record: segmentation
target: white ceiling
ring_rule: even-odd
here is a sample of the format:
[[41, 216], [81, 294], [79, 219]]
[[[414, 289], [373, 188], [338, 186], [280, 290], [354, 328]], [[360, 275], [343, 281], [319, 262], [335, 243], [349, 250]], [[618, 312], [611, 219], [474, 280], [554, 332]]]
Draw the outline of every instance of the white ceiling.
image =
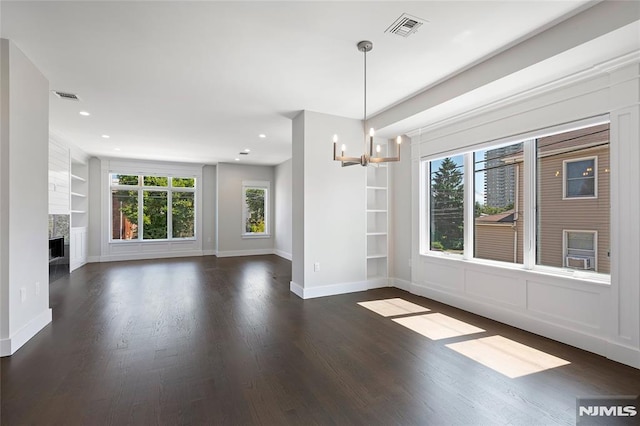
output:
[[[92, 155], [204, 163], [231, 162], [247, 147], [252, 153], [240, 160], [244, 164], [277, 164], [291, 157], [291, 118], [302, 109], [362, 119], [362, 55], [354, 45], [365, 38], [374, 42], [374, 49], [368, 56], [368, 113], [377, 113], [417, 93], [593, 4], [583, 1], [311, 2], [298, 1], [276, 2], [115, 2], [1, 1], [1, 36], [13, 40], [50, 81], [50, 89], [75, 93], [82, 99], [80, 103], [50, 97], [50, 131]], [[408, 39], [385, 33], [385, 29], [404, 12], [430, 21]], [[92, 113], [88, 118], [78, 115], [81, 109]]]

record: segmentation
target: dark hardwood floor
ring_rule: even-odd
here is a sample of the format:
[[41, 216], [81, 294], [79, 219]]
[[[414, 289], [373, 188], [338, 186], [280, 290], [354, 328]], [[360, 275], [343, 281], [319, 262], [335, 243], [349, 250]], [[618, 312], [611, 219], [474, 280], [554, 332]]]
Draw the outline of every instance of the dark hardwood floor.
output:
[[[640, 370], [447, 306], [391, 288], [302, 301], [289, 291], [291, 263], [273, 255], [238, 258], [209, 257], [94, 264], [90, 264], [51, 284], [50, 297], [54, 321], [15, 354], [1, 360], [1, 425], [194, 424], [286, 424], [441, 425], [445, 424], [518, 425], [575, 424], [575, 398], [584, 395], [636, 395], [640, 393]], [[569, 365], [511, 379], [444, 346], [464, 338], [432, 340], [360, 306], [357, 302], [399, 297], [486, 330], [474, 337], [500, 335], [569, 361]]]

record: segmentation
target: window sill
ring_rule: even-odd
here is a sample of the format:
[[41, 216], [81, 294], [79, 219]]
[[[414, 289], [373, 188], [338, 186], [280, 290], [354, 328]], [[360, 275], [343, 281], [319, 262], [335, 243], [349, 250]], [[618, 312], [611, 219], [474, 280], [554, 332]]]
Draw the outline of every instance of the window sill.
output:
[[171, 239], [140, 239], [118, 240], [110, 240], [109, 243], [112, 244], [119, 244], [142, 243], [168, 243], [175, 242], [196, 241], [198, 238], [175, 238]]
[[443, 259], [448, 261], [461, 262], [467, 263], [475, 266], [497, 268], [507, 271], [523, 272], [529, 274], [537, 274], [573, 280], [606, 286], [611, 286], [611, 276], [604, 274], [564, 268], [557, 268], [540, 265], [536, 265], [531, 269], [526, 269], [523, 264], [503, 262], [483, 259], [464, 259], [461, 255], [438, 252], [428, 252], [426, 253], [420, 253], [420, 257], [424, 259]]
[[241, 235], [242, 239], [266, 239], [271, 238], [271, 234], [256, 234], [246, 233]]

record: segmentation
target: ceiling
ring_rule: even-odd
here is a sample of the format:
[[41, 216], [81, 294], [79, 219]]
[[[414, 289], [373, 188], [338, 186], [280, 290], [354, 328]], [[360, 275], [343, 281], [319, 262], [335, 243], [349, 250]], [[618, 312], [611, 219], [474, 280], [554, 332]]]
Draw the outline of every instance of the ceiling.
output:
[[[328, 2], [284, 1], [190, 2], [4, 1], [0, 2], [1, 36], [12, 40], [50, 80], [50, 89], [78, 94], [80, 103], [50, 95], [50, 127], [53, 134], [95, 156], [205, 163], [233, 162], [274, 165], [291, 158], [291, 119], [302, 109], [361, 119], [363, 110], [363, 58], [355, 43], [366, 38], [374, 42], [373, 51], [368, 56], [368, 112], [372, 115], [400, 102], [594, 4], [586, 1], [578, 1]], [[429, 21], [408, 39], [384, 32], [404, 12]], [[237, 154], [246, 149], [252, 151], [246, 157]], [[79, 111], [88, 111], [91, 116], [80, 116]]]

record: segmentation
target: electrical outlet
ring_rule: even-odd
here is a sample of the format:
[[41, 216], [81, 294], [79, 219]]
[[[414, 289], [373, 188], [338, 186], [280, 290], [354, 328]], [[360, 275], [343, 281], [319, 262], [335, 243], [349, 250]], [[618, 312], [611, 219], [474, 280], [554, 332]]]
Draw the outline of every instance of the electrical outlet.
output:
[[40, 293], [40, 282], [36, 282], [35, 285], [35, 293], [37, 297]]
[[316, 272], [320, 271], [320, 262], [315, 262], [314, 265], [314, 272]]
[[21, 287], [20, 290], [20, 296], [21, 302], [25, 302], [26, 300], [27, 292], [25, 287]]

